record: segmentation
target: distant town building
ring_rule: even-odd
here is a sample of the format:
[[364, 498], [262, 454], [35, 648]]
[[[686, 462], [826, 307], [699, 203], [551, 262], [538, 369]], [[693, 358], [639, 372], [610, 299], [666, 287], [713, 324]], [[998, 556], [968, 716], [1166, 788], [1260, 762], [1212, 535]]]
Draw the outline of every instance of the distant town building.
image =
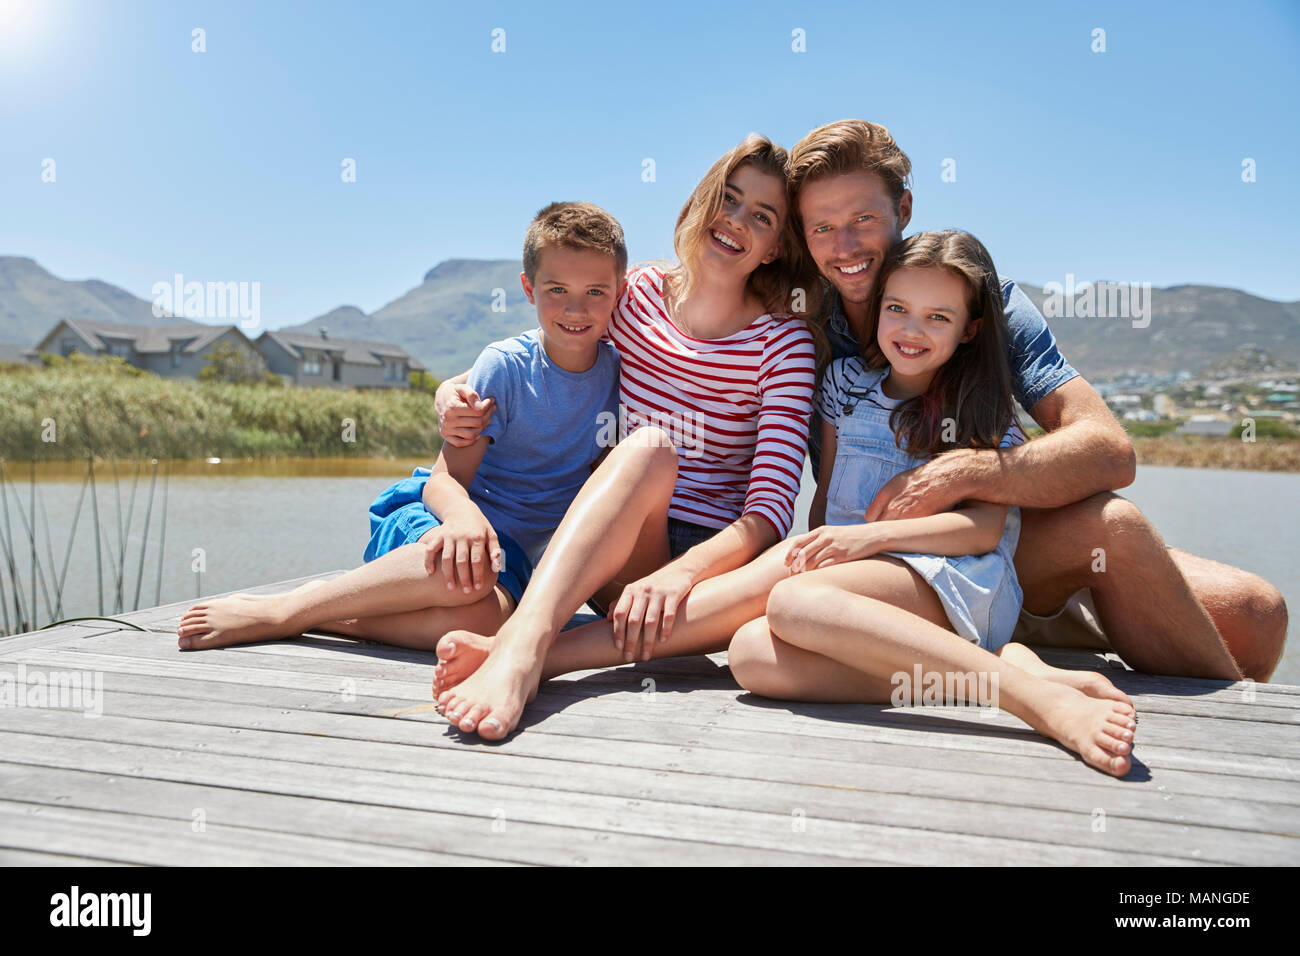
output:
[[322, 327], [318, 333], [264, 332], [256, 341], [256, 346], [267, 362], [268, 369], [290, 384], [350, 388], [410, 388], [410, 371], [424, 371], [426, 367], [399, 346], [379, 342], [332, 338]]
[[1161, 418], [1174, 418], [1178, 416], [1178, 412], [1177, 407], [1171, 397], [1163, 393], [1159, 393], [1154, 396], [1153, 403], [1154, 411], [1157, 416]]
[[222, 343], [227, 343], [251, 356], [259, 355], [256, 347], [236, 325], [187, 324], [171, 326], [145, 326], [77, 319], [65, 319], [56, 324], [33, 348], [24, 353], [29, 361], [37, 361], [41, 352], [66, 357], [75, 352], [92, 356], [118, 356], [134, 367], [166, 377], [182, 377], [197, 378], [213, 351]]
[[1177, 429], [1176, 434], [1215, 437], [1223, 437], [1229, 435], [1237, 423], [1232, 421], [1212, 418], [1204, 416], [1194, 416]]

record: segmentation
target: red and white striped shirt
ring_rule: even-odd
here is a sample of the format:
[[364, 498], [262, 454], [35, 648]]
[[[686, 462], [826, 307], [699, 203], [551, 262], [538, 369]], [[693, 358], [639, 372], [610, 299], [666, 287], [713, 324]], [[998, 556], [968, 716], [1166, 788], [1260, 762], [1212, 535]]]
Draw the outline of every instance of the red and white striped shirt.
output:
[[663, 427], [680, 451], [678, 477], [669, 516], [708, 527], [723, 528], [744, 514], [760, 514], [783, 538], [790, 532], [806, 449], [815, 373], [814, 340], [804, 324], [792, 316], [766, 314], [730, 337], [708, 340], [687, 336], [669, 318], [663, 300], [664, 270], [651, 266], [630, 271], [626, 290], [615, 309], [608, 334], [621, 356], [620, 400], [629, 431], [645, 423]]

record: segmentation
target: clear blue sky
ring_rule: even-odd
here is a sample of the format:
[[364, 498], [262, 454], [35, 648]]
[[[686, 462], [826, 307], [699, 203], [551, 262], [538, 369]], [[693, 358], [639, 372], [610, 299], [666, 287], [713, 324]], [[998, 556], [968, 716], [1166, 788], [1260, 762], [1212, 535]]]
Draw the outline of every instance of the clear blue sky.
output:
[[[1300, 300], [1295, 216], [1300, 207], [1300, 3], [1042, 3], [897, 3], [751, 3], [663, 2], [649, 3], [196, 3], [0, 0], [0, 254], [31, 256], [61, 278], [104, 278], [148, 300], [152, 284], [180, 271], [188, 280], [261, 281], [263, 322], [271, 327], [302, 321], [345, 303], [371, 312], [418, 283], [426, 269], [448, 257], [517, 257], [525, 224], [549, 200], [581, 198], [600, 203], [622, 219], [634, 260], [670, 254], [672, 222], [691, 188], [716, 157], [753, 129], [789, 146], [815, 125], [849, 116], [888, 125], [915, 163], [916, 228], [962, 227], [984, 239], [1002, 272], [1035, 283], [1081, 279], [1223, 284], [1273, 298]], [[344, 157], [357, 160], [357, 183], [339, 179]], [[206, 53], [190, 51], [194, 27], [206, 29]], [[657, 182], [641, 182], [642, 159], [656, 160]], [[41, 162], [55, 159], [57, 182], [41, 183]], [[1106, 53], [1091, 52], [1091, 31], [1106, 30]], [[1240, 181], [1245, 157], [1257, 162], [1257, 182]], [[957, 182], [941, 182], [942, 162], [956, 159]], [[491, 31], [505, 29], [506, 52], [491, 52]], [[807, 53], [790, 50], [795, 28], [805, 30]]]

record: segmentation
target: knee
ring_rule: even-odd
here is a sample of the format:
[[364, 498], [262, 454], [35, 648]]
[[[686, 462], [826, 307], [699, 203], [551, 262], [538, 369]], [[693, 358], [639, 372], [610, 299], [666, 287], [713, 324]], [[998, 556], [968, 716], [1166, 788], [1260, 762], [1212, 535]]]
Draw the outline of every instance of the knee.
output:
[[[1239, 625], [1223, 635], [1245, 676], [1257, 681], [1268, 681], [1282, 657], [1289, 624], [1289, 614], [1285, 599], [1279, 590], [1263, 578], [1248, 572], [1243, 572], [1231, 582], [1231, 599]], [[1228, 627], [1221, 626], [1220, 631], [1229, 631]]]
[[621, 460], [633, 462], [638, 470], [647, 475], [666, 477], [675, 482], [678, 463], [677, 449], [667, 432], [660, 428], [652, 426], [644, 426], [637, 429], [616, 446], [610, 457], [616, 456]]
[[[769, 594], [766, 607], [766, 614], [772, 628], [780, 632], [785, 630], [801, 616], [810, 598], [810, 591], [816, 592], [796, 576], [779, 581], [772, 589]], [[815, 593], [811, 596], [815, 599]]]
[[728, 664], [733, 677], [744, 690], [761, 696], [779, 697], [780, 669], [776, 661], [772, 637], [766, 618], [759, 618], [744, 625], [735, 633], [728, 648]]

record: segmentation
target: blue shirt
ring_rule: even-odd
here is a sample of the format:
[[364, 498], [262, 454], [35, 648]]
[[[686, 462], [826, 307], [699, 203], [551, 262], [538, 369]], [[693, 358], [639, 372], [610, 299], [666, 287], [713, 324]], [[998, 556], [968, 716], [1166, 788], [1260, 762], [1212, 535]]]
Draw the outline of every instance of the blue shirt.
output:
[[496, 400], [496, 412], [481, 434], [491, 440], [468, 492], [498, 533], [504, 532], [521, 545], [534, 565], [591, 471], [593, 464], [617, 436], [619, 358], [612, 345], [603, 340], [598, 344], [596, 361], [589, 370], [577, 374], [556, 366], [542, 347], [539, 330], [533, 330], [511, 339], [495, 342], [484, 349], [470, 370], [468, 384], [482, 397]]
[[[1001, 279], [1001, 286], [1008, 333], [1007, 354], [1014, 398], [1026, 411], [1030, 411], [1047, 395], [1079, 374], [1066, 360], [1059, 350], [1044, 317], [1024, 292], [1011, 279]], [[860, 354], [859, 345], [845, 314], [838, 292], [832, 288], [827, 330], [832, 361]], [[821, 416], [815, 411], [809, 437], [809, 452], [814, 475], [820, 474]]]

